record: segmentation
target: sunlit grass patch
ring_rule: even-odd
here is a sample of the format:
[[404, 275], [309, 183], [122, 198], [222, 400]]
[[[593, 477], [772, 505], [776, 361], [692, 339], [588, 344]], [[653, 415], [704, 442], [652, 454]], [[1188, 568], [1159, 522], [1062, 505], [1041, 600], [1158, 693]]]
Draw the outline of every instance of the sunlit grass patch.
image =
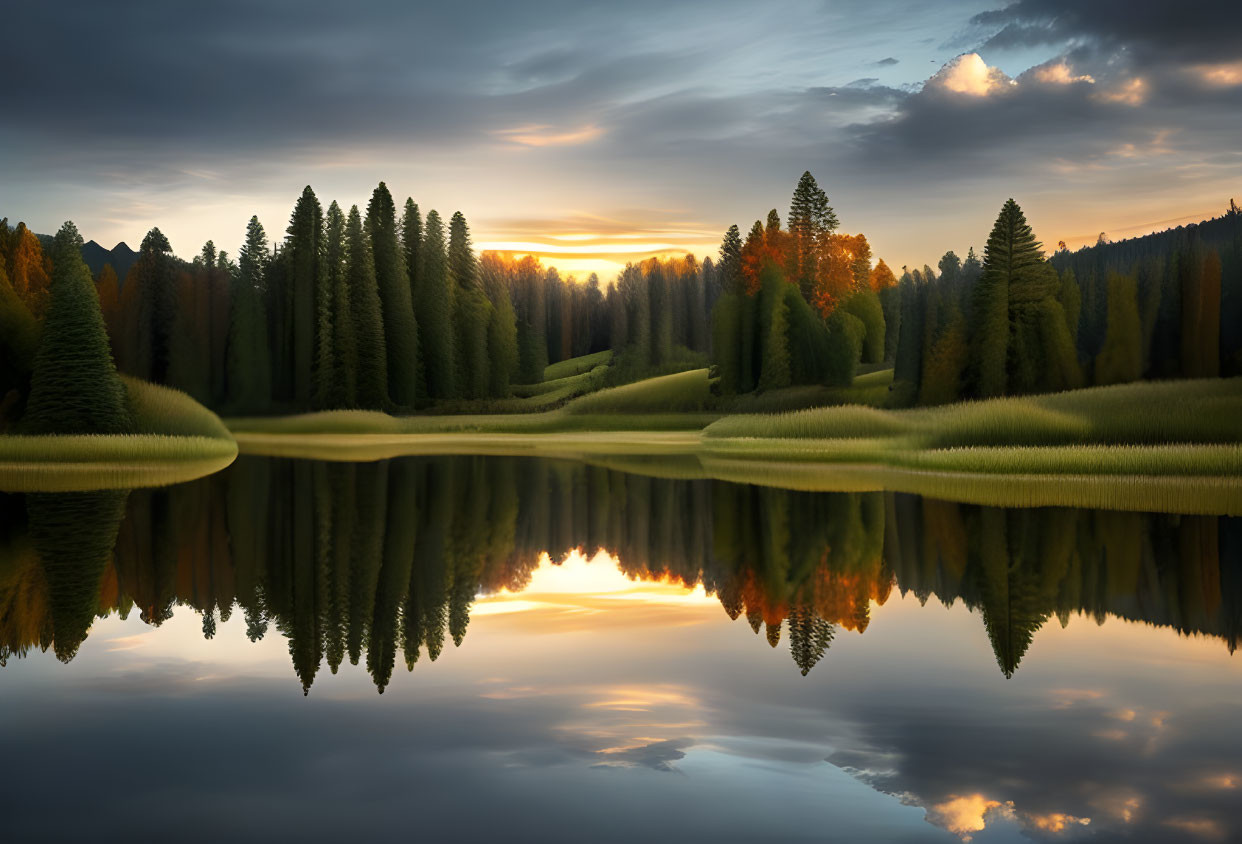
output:
[[544, 369], [543, 378], [544, 382], [553, 381], [586, 373], [600, 366], [610, 363], [613, 356], [613, 350], [606, 350], [568, 359], [549, 365]]
[[707, 369], [697, 369], [648, 379], [599, 391], [573, 400], [564, 408], [568, 414], [632, 414], [676, 412], [680, 411], [699, 412], [710, 410], [716, 399], [711, 393]]
[[218, 416], [183, 392], [169, 387], [154, 384], [127, 376], [121, 376], [128, 394], [130, 406], [135, 422], [136, 433], [174, 436], [215, 438], [227, 440], [231, 439], [231, 433]]
[[70, 435], [0, 436], [0, 489], [12, 491], [79, 491], [165, 485], [196, 478], [225, 468], [237, 455], [237, 445], [226, 426], [215, 414], [180, 391], [123, 376], [136, 433], [120, 435]]
[[1085, 389], [1056, 394], [966, 402], [934, 408], [888, 411], [852, 406], [829, 407], [775, 415], [729, 416], [708, 427], [703, 434], [709, 438], [738, 437], [831, 439], [864, 436], [904, 437], [903, 447], [929, 449], [978, 446], [1123, 445], [1185, 443], [1242, 443], [1242, 378], [1133, 384]]

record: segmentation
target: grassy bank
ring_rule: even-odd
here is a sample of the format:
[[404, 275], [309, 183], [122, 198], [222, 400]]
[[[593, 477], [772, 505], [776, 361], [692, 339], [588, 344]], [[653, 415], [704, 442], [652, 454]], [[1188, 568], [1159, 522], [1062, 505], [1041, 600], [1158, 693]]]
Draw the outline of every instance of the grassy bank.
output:
[[1213, 444], [1242, 444], [1242, 378], [1139, 383], [1086, 389], [1046, 395], [995, 399], [930, 408], [890, 411], [858, 406], [831, 407], [767, 416], [729, 416], [707, 427], [704, 432], [705, 439], [759, 438], [763, 439], [831, 441], [866, 438], [903, 451], [984, 447], [1122, 445]]
[[[713, 396], [706, 370], [694, 370], [591, 393], [545, 414], [392, 417], [378, 412], [340, 411], [279, 418], [234, 420], [231, 424], [244, 453], [345, 460], [421, 454], [534, 454], [569, 457], [610, 465], [622, 462], [643, 473], [665, 473], [820, 490], [890, 489], [967, 502], [1014, 506], [1085, 506], [1195, 513], [1242, 513], [1242, 379], [1145, 383], [897, 411], [856, 404], [773, 414], [720, 414], [720, 408], [740, 401]], [[865, 391], [885, 390], [892, 371], [882, 370], [859, 378], [854, 388]], [[783, 403], [805, 399], [795, 392], [781, 391], [765, 400]], [[754, 407], [765, 398], [744, 397]]]
[[0, 436], [0, 491], [65, 491], [156, 486], [193, 479], [225, 468], [236, 456], [238, 448], [227, 427], [217, 416], [182, 392], [126, 377], [124, 381], [134, 422], [135, 433], [122, 435]]

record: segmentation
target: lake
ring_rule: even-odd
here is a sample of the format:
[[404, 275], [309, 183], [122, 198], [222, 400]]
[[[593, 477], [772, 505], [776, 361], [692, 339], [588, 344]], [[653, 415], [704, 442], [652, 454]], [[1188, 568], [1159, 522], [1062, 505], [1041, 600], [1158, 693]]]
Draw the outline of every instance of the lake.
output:
[[0, 730], [5, 841], [117, 840], [149, 835], [176, 840], [831, 841], [853, 842], [1224, 841], [1242, 838], [1242, 665], [1234, 655], [1242, 625], [1242, 518], [1055, 508], [1001, 509], [884, 492], [822, 493], [681, 477], [654, 459], [647, 474], [565, 460], [498, 457], [405, 458], [355, 464], [243, 457], [225, 472], [158, 490], [0, 495]]

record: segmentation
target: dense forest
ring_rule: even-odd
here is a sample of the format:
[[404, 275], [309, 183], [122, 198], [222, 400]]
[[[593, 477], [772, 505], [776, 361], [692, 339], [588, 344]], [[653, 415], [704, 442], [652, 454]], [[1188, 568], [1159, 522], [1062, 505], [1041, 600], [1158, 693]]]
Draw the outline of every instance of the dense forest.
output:
[[[465, 216], [423, 212], [411, 198], [398, 208], [385, 183], [377, 186], [365, 208], [323, 205], [309, 186], [297, 200], [283, 238], [274, 244], [258, 218], [251, 218], [236, 261], [209, 241], [192, 261], [179, 260], [159, 228], [149, 231], [136, 254], [85, 244], [70, 222], [52, 239], [0, 220], [0, 428], [31, 432], [124, 431], [127, 424], [116, 371], [181, 389], [210, 408], [233, 414], [265, 414], [341, 408], [381, 409], [395, 412], [483, 410], [541, 381], [546, 365], [605, 350], [615, 352], [601, 386], [712, 364], [719, 394], [775, 393], [796, 385], [848, 386], [860, 370], [894, 369], [889, 406], [925, 405], [1155, 378], [1190, 378], [1242, 374], [1242, 213], [1233, 204], [1223, 217], [1145, 237], [1046, 256], [1016, 202], [1004, 203], [981, 255], [947, 252], [934, 268], [903, 268], [900, 277], [873, 256], [866, 236], [843, 234], [826, 195], [808, 172], [798, 182], [784, 224], [775, 208], [742, 235], [737, 225], [726, 231], [717, 259], [649, 259], [626, 267], [613, 281], [567, 279], [534, 258], [475, 252]], [[98, 409], [101, 419], [50, 419], [50, 401]], [[92, 282], [85, 259], [133, 261], [122, 277], [106, 262]]]
[[449, 642], [463, 643], [476, 594], [523, 590], [545, 551], [557, 560], [572, 550], [607, 549], [630, 578], [703, 585], [732, 619], [742, 619], [775, 648], [784, 638], [797, 669], [806, 674], [825, 656], [836, 634], [868, 629], [872, 603], [883, 605], [893, 590], [977, 609], [1003, 675], [1012, 676], [1037, 631], [1052, 619], [1120, 617], [1218, 638], [1232, 651], [1242, 630], [1242, 519], [1045, 508], [1017, 510], [965, 505], [893, 493], [808, 493], [713, 481], [652, 478], [580, 463], [516, 458], [452, 457], [354, 464], [243, 458], [226, 471], [187, 485], [129, 492], [0, 495], [0, 661], [42, 647], [70, 661], [98, 615], [138, 613], [147, 624], [160, 625], [181, 605], [199, 612], [207, 638], [235, 611], [242, 612], [252, 641], [274, 626], [287, 638], [293, 667], [306, 691], [324, 665], [335, 673], [343, 662], [364, 663], [381, 692], [400, 661], [411, 669], [420, 658], [437, 659]]

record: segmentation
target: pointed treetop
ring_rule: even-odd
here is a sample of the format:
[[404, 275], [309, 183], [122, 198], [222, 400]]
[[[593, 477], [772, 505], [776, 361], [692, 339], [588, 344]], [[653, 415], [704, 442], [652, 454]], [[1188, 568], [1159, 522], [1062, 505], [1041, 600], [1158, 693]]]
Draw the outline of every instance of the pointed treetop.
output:
[[163, 253], [171, 253], [171, 247], [168, 240], [158, 227], [155, 227], [150, 230], [144, 238], [140, 247], [140, 251], [144, 253], [150, 253], [154, 252]]

